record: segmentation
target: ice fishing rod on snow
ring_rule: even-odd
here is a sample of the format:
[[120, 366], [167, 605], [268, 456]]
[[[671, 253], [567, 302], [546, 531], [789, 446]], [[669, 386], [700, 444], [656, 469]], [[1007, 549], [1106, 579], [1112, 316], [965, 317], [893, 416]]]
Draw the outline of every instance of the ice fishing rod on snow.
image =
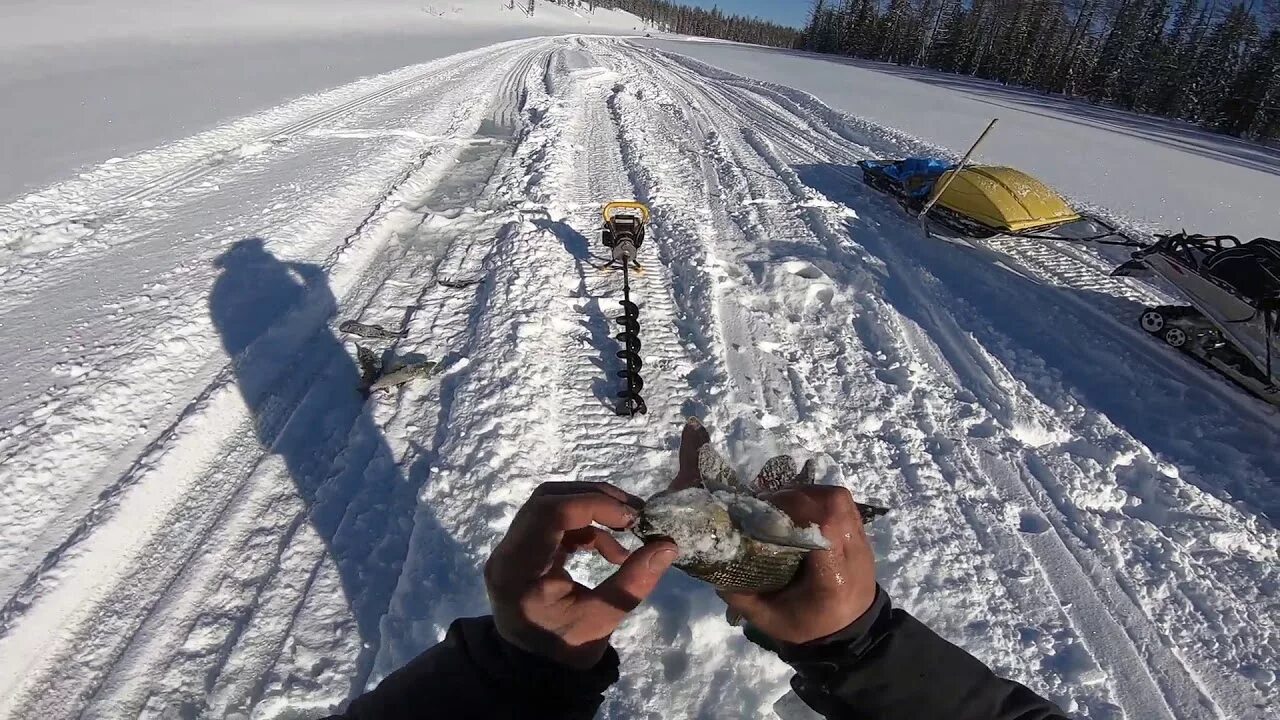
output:
[[615, 319], [622, 329], [615, 337], [624, 347], [615, 354], [625, 362], [625, 368], [617, 373], [624, 382], [624, 388], [618, 395], [621, 401], [617, 408], [617, 414], [629, 416], [647, 413], [647, 406], [641, 394], [644, 386], [641, 374], [643, 363], [640, 353], [642, 346], [639, 336], [639, 306], [631, 300], [630, 274], [633, 267], [640, 268], [636, 256], [644, 240], [646, 226], [650, 218], [650, 212], [644, 204], [633, 201], [615, 201], [607, 204], [603, 210], [604, 224], [602, 235], [602, 244], [611, 251], [612, 262], [620, 264], [623, 274], [622, 314]]

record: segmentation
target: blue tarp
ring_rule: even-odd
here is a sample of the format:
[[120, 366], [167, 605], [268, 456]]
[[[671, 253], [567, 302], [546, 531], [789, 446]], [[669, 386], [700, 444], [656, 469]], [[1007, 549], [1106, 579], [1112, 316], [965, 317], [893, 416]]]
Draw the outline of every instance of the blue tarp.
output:
[[920, 157], [916, 158], [907, 158], [896, 162], [884, 169], [886, 174], [893, 178], [903, 186], [909, 196], [921, 198], [928, 196], [932, 190], [934, 182], [945, 172], [953, 167], [953, 164], [936, 158]]
[[914, 198], [926, 198], [932, 190], [934, 182], [945, 172], [955, 167], [953, 163], [936, 158], [924, 157], [913, 157], [891, 162], [885, 161], [867, 161], [866, 165], [882, 173], [901, 186], [905, 195]]

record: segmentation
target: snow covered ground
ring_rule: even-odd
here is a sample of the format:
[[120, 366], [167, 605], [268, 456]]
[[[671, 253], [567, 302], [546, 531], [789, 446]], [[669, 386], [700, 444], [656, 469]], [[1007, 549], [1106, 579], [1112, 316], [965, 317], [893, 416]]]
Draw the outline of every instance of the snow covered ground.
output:
[[1000, 125], [982, 146], [981, 159], [1023, 168], [1084, 204], [1104, 208], [1150, 230], [1234, 234], [1247, 239], [1280, 235], [1276, 198], [1280, 197], [1280, 148], [1266, 148], [1185, 124], [1046, 95], [990, 81], [889, 64], [724, 43], [648, 40], [644, 44], [679, 53], [757, 80], [779, 83], [815, 94], [832, 107], [899, 130], [962, 154], [993, 117], [1000, 117]]
[[0, 144], [0, 202], [70, 176], [75, 170], [180, 139], [291, 99], [392, 70], [503, 41], [569, 32], [635, 34], [644, 28], [633, 15], [607, 10], [577, 13], [561, 6], [540, 3], [532, 18], [499, 0], [216, 0], [118, 0], [108, 3], [85, 0], [5, 0], [0, 9], [0, 120], [7, 141]]
[[[1280, 699], [1277, 413], [1132, 327], [1138, 305], [1166, 298], [1158, 287], [1107, 277], [1108, 264], [1079, 248], [997, 241], [969, 250], [923, 236], [892, 202], [866, 191], [852, 166], [859, 159], [918, 150], [918, 139], [840, 112], [799, 91], [749, 80], [615, 38], [566, 37], [514, 40], [408, 67], [298, 100], [90, 170], [0, 208], [0, 717], [311, 717], [337, 706], [439, 638], [452, 617], [486, 612], [479, 567], [520, 504], [542, 480], [609, 480], [643, 497], [666, 485], [682, 418], [696, 413], [745, 472], [782, 450], [818, 458], [824, 479], [895, 508], [873, 531], [883, 583], [902, 605], [1001, 671], [1088, 718], [1274, 718]], [[605, 705], [604, 717], [773, 718], [790, 670], [723, 623], [723, 605], [708, 588], [675, 573], [617, 635], [625, 676]], [[634, 294], [641, 307], [649, 415], [623, 420], [612, 414], [620, 276], [595, 269], [600, 203], [631, 196], [651, 204], [655, 220]], [[351, 342], [336, 327], [348, 319], [405, 330], [388, 352], [443, 360], [443, 376], [363, 400]], [[578, 575], [597, 579], [605, 568], [582, 562]]]

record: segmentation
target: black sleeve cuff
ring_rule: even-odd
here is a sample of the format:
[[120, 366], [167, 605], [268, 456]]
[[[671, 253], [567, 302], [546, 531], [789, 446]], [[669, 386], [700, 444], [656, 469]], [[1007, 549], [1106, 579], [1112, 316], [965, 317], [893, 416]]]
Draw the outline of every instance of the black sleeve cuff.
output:
[[492, 617], [462, 618], [452, 623], [444, 640], [383, 680], [376, 689], [355, 700], [343, 717], [349, 720], [407, 720], [428, 717], [446, 717], [461, 720], [525, 720], [531, 718], [557, 718], [563, 720], [588, 720], [594, 717], [608, 687], [619, 679], [619, 657], [611, 647], [599, 664], [588, 670], [575, 669], [525, 651], [505, 641], [497, 632]]
[[1057, 707], [1020, 684], [997, 677], [985, 664], [942, 638], [902, 610], [894, 609], [887, 593], [878, 587], [876, 599], [865, 614], [847, 627], [827, 637], [799, 645], [775, 643], [777, 654], [797, 671], [791, 683], [798, 696], [815, 711], [827, 717], [855, 717], [877, 720], [904, 718], [945, 718], [952, 720], [1064, 720], [1066, 716]]
[[598, 705], [604, 692], [619, 679], [619, 657], [611, 645], [602, 660], [590, 669], [583, 670], [560, 664], [541, 656], [530, 653], [510, 643], [500, 636], [491, 617], [459, 619], [455, 625], [461, 632], [472, 657], [486, 676], [508, 680], [507, 684], [518, 695], [536, 700], [538, 705], [563, 708], [572, 708]]
[[773, 645], [776, 652], [783, 661], [793, 665], [822, 662], [827, 659], [838, 658], [847, 661], [851, 653], [856, 657], [874, 644], [876, 629], [889, 620], [892, 609], [890, 596], [877, 585], [876, 595], [870, 608], [861, 616], [845, 628], [825, 637], [801, 644], [774, 641]]

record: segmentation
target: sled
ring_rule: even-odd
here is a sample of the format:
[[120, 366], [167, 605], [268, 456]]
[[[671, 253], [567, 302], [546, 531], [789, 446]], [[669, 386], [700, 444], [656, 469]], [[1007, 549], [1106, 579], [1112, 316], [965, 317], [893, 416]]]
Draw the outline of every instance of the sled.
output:
[[1184, 233], [1156, 236], [1156, 243], [1132, 254], [1132, 259], [1113, 271], [1113, 276], [1157, 275], [1174, 287], [1190, 302], [1190, 306], [1145, 307], [1138, 320], [1142, 329], [1173, 347], [1190, 354], [1268, 402], [1280, 406], [1280, 342], [1277, 337], [1280, 308], [1280, 242], [1262, 237], [1246, 243], [1233, 236], [1191, 235]]
[[950, 162], [938, 158], [914, 157], [897, 160], [868, 160], [859, 162], [864, 181], [869, 187], [895, 198], [910, 212], [917, 215], [932, 203], [929, 220], [963, 237], [981, 239], [1001, 235], [1017, 237], [1071, 241], [1102, 241], [1106, 244], [1135, 245], [1133, 241], [1104, 220], [1077, 212], [1055, 191], [1037, 179], [1017, 169], [1002, 166], [968, 165], [958, 169]]

